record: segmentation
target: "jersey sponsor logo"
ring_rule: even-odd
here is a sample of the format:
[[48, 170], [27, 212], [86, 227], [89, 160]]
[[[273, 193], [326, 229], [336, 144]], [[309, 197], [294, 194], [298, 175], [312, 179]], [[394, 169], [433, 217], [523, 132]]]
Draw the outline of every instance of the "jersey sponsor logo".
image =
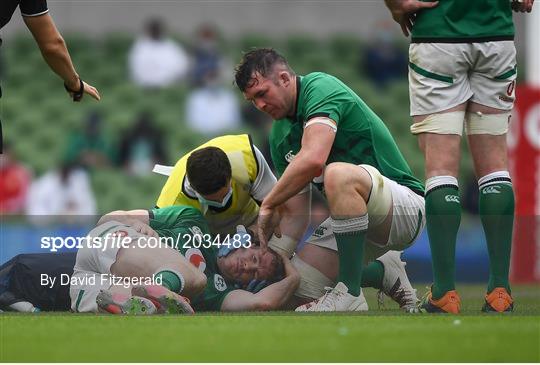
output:
[[488, 194], [500, 194], [500, 186], [498, 185], [492, 185], [494, 186], [489, 186], [481, 190], [483, 195]]
[[227, 289], [227, 287], [226, 283], [224, 279], [221, 275], [217, 274], [215, 274], [214, 277], [214, 283], [216, 290], [221, 291], [223, 291]]
[[460, 204], [459, 196], [455, 195], [446, 195], [445, 197], [445, 201], [450, 203], [451, 202]]
[[206, 263], [204, 257], [202, 253], [199, 249], [194, 248], [190, 248], [186, 251], [185, 256], [188, 261], [202, 272], [204, 272], [206, 268]]
[[294, 159], [295, 155], [291, 149], [284, 157], [287, 162], [289, 163]]

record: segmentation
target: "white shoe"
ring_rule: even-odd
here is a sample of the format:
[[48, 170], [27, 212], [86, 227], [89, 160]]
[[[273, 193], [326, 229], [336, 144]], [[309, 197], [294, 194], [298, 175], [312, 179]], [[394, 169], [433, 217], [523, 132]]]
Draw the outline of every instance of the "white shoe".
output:
[[400, 260], [401, 252], [395, 251], [389, 251], [378, 259], [384, 266], [383, 286], [378, 295], [379, 304], [383, 306], [383, 293], [385, 294], [399, 304], [400, 308], [409, 313], [414, 313], [418, 312], [417, 306], [418, 300], [415, 290], [410, 283], [405, 270], [405, 263]]
[[358, 297], [356, 297], [348, 293], [348, 289], [344, 283], [340, 282], [333, 288], [329, 287], [325, 287], [326, 293], [320, 298], [316, 300], [298, 307], [297, 307], [295, 311], [300, 312], [330, 312], [337, 311], [335, 312], [352, 311], [368, 311], [368, 306], [362, 291]]

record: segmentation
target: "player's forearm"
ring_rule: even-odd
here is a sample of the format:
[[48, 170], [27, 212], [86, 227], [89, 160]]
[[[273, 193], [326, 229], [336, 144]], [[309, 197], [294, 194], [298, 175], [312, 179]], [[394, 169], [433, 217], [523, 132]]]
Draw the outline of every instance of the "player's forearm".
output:
[[282, 308], [292, 297], [298, 288], [300, 281], [300, 275], [296, 272], [289, 275], [282, 280], [266, 287], [256, 294], [259, 303], [258, 310], [276, 310]]
[[313, 178], [318, 175], [322, 168], [317, 160], [311, 158], [310, 155], [299, 153], [289, 165], [282, 176], [278, 181], [272, 190], [264, 200], [263, 205], [272, 208], [274, 208], [284, 203], [289, 199], [299, 193], [306, 185], [310, 183]]
[[280, 223], [281, 233], [290, 237], [294, 238], [299, 241], [303, 236], [310, 222], [311, 204], [311, 192], [309, 191], [297, 195], [287, 200], [284, 206], [282, 219]]
[[149, 224], [149, 216], [148, 211], [144, 210], [135, 210], [127, 211], [120, 210], [116, 211], [113, 211], [101, 217], [97, 224], [99, 225], [111, 221], [116, 221], [121, 223], [128, 224], [134, 220], [136, 220], [145, 224]]
[[24, 21], [34, 38], [39, 47], [44, 59], [52, 70], [63, 79], [66, 84], [71, 90], [79, 90], [79, 77], [72, 63], [65, 41], [57, 29], [50, 14], [45, 14], [34, 17], [24, 17]]
[[73, 65], [65, 43], [62, 37], [59, 36], [55, 39], [50, 41], [46, 44], [39, 46], [44, 59], [52, 70], [63, 79], [67, 86], [72, 90], [78, 90], [80, 86], [79, 83], [79, 77]]

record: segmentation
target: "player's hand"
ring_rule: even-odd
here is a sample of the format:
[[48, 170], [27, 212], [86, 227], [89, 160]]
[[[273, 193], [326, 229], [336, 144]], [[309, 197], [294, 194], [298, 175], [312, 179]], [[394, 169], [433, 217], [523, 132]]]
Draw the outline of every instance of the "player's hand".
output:
[[136, 219], [129, 219], [126, 223], [130, 226], [136, 231], [142, 234], [150, 237], [154, 237], [158, 239], [159, 239], [159, 236], [157, 232], [153, 230], [150, 226]]
[[281, 233], [279, 228], [280, 216], [277, 208], [272, 208], [267, 206], [263, 203], [260, 208], [259, 213], [257, 227], [258, 238], [259, 238], [261, 248], [266, 250], [268, 246], [268, 240], [274, 233], [277, 237], [281, 237]]
[[285, 276], [287, 277], [294, 276], [298, 276], [299, 278], [299, 274], [295, 267], [292, 264], [290, 260], [287, 256], [280, 252], [277, 253], [281, 256], [284, 266]]
[[513, 0], [511, 4], [512, 9], [516, 12], [525, 12], [530, 13], [532, 10], [534, 2], [534, 0]]
[[[100, 95], [97, 89], [78, 78], [76, 84], [70, 84], [64, 83], [66, 90], [74, 102], [79, 102], [82, 98], [85, 93], [89, 95], [96, 100], [100, 101]], [[81, 88], [81, 83], [82, 85], [82, 91]]]
[[402, 31], [405, 36], [409, 36], [412, 29], [417, 12], [423, 9], [427, 9], [435, 7], [438, 5], [438, 1], [433, 1], [427, 2], [416, 0], [384, 0], [387, 6], [391, 12], [393, 18], [401, 27]]

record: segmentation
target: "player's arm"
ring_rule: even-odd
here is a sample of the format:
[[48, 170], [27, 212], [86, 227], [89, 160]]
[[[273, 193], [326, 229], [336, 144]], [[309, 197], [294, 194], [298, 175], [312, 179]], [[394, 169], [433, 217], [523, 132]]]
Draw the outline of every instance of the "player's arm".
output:
[[280, 237], [273, 235], [268, 242], [268, 246], [277, 252], [291, 258], [299, 242], [301, 241], [310, 222], [311, 214], [311, 190], [309, 184], [307, 189], [289, 199], [283, 206], [281, 213], [281, 219], [279, 225]]
[[417, 0], [385, 0], [386, 5], [390, 11], [394, 20], [401, 26], [402, 32], [407, 37], [412, 30], [415, 14], [419, 11], [423, 9], [432, 8], [438, 5], [438, 1], [428, 1], [428, 2]]
[[287, 167], [275, 186], [264, 200], [261, 206], [261, 211], [263, 207], [272, 209], [276, 208], [298, 193], [310, 183], [313, 178], [320, 175], [324, 168], [332, 147], [335, 138], [336, 130], [336, 124], [332, 119], [321, 117], [316, 117], [308, 121], [304, 130], [301, 149]]
[[254, 294], [244, 290], [233, 290], [225, 297], [221, 306], [221, 311], [261, 311], [276, 310], [282, 308], [287, 304], [294, 294], [300, 282], [300, 276], [296, 270], [287, 258], [283, 258], [285, 269], [285, 278], [278, 282], [272, 284]]
[[[298, 241], [302, 238], [309, 223], [310, 215], [311, 191], [309, 183], [305, 188], [286, 202], [283, 207], [283, 215], [280, 224], [281, 238], [275, 236], [271, 239], [276, 243], [271, 247], [282, 253], [286, 254], [290, 257], [295, 248]], [[266, 160], [258, 148], [254, 146], [255, 157], [257, 158], [259, 167], [259, 172], [252, 187], [251, 192], [252, 197], [257, 201], [262, 202], [276, 184], [277, 180], [270, 168]], [[248, 228], [254, 232], [257, 232], [257, 225], [255, 224]]]
[[114, 221], [122, 223], [130, 226], [138, 232], [145, 235], [151, 236], [158, 237], [157, 233], [150, 226], [150, 211], [142, 209], [136, 210], [128, 210], [130, 211], [119, 210], [108, 213], [101, 217], [96, 225], [100, 225], [110, 221]]
[[[46, 13], [36, 16], [23, 16], [24, 22], [32, 34], [39, 47], [44, 59], [52, 70], [63, 79], [66, 86], [69, 90], [76, 91], [80, 90], [80, 79], [75, 69], [63, 38], [57, 29], [50, 14]], [[94, 99], [99, 100], [100, 96], [96, 88], [83, 82], [83, 91], [93, 97]]]

